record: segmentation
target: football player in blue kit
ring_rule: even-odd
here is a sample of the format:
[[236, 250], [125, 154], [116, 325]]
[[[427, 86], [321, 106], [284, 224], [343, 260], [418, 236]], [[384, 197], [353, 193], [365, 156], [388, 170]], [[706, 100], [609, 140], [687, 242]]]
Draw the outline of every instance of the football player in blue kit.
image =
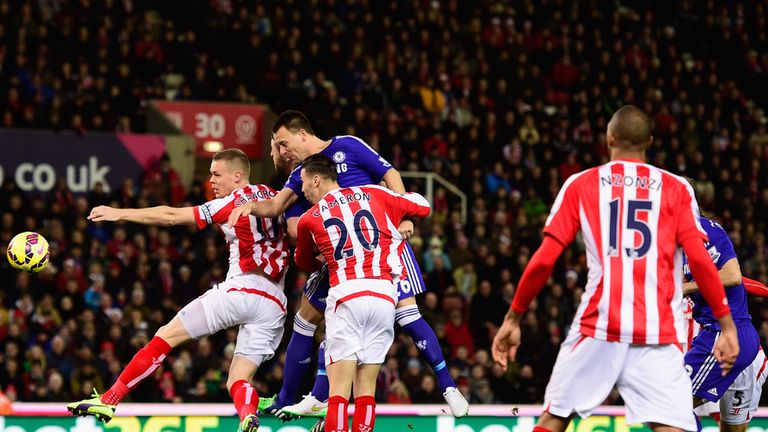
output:
[[[747, 295], [733, 244], [722, 226], [709, 218], [701, 216], [700, 222], [709, 239], [706, 247], [716, 266], [721, 280], [725, 288], [727, 298], [737, 330], [741, 350], [733, 367], [727, 374], [723, 374], [718, 362], [714, 360], [713, 347], [720, 333], [720, 327], [709, 306], [698, 291], [698, 287], [692, 279], [687, 262], [687, 256], [683, 259], [685, 280], [682, 291], [693, 301], [693, 318], [701, 327], [697, 336], [693, 339], [690, 349], [685, 355], [686, 368], [690, 373], [695, 407], [711, 402], [719, 403], [721, 416], [721, 431], [746, 431], [751, 414], [756, 410], [765, 378], [764, 363], [765, 356], [761, 355], [760, 338], [752, 323], [748, 310]], [[754, 362], [762, 363], [753, 367]]]
[[[320, 152], [335, 161], [340, 187], [375, 185], [383, 181], [388, 188], [397, 193], [404, 193], [405, 189], [399, 172], [358, 137], [347, 135], [324, 140], [316, 136], [307, 117], [299, 111], [290, 110], [282, 113], [273, 126], [273, 141], [283, 158], [290, 164], [298, 164], [291, 173], [285, 187], [266, 205], [253, 206], [246, 204], [233, 210], [228, 223], [234, 224], [239, 217], [249, 214], [264, 217], [273, 217], [286, 212], [289, 233], [295, 239], [295, 224], [290, 223], [291, 216], [311, 206], [302, 193], [300, 160]], [[324, 415], [328, 395], [327, 378], [322, 377], [322, 368], [314, 390], [297, 404], [293, 405], [299, 386], [309, 366], [315, 331], [322, 320], [328, 288], [327, 268], [312, 274], [306, 284], [299, 311], [294, 319], [294, 328], [287, 350], [283, 386], [277, 397], [263, 411], [285, 418], [301, 415]], [[424, 291], [425, 285], [412, 249], [407, 244], [401, 259], [408, 273], [398, 284], [399, 301], [396, 310], [396, 321], [414, 341], [420, 352], [435, 372], [439, 386], [453, 415], [460, 418], [468, 413], [468, 404], [451, 377], [435, 333], [421, 315], [414, 296]], [[405, 240], [413, 233], [413, 222], [405, 221], [397, 228]]]

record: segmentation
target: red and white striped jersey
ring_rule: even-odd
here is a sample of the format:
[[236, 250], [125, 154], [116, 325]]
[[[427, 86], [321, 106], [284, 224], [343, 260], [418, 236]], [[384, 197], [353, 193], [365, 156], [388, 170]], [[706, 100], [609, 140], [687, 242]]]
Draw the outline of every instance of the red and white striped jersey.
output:
[[682, 289], [682, 242], [693, 235], [707, 241], [706, 233], [699, 224], [699, 210], [692, 188], [685, 179], [637, 160], [616, 160], [609, 163], [577, 173], [566, 181], [552, 207], [544, 232], [567, 246], [580, 230], [585, 244], [589, 271], [587, 284], [571, 329], [596, 339], [641, 344], [683, 343], [687, 340]]
[[224, 236], [229, 248], [229, 268], [226, 279], [259, 269], [274, 280], [279, 281], [286, 266], [289, 252], [288, 244], [284, 236], [286, 232], [284, 216], [276, 218], [258, 218], [252, 215], [242, 218], [231, 228], [226, 225], [229, 215], [234, 208], [250, 201], [263, 201], [273, 198], [277, 192], [267, 185], [258, 185], [248, 185], [234, 191], [225, 197], [212, 200], [194, 208], [194, 215], [198, 228], [202, 229], [211, 224], [217, 224]]
[[391, 280], [402, 273], [401, 253], [404, 246], [403, 240], [398, 231], [398, 226], [404, 216], [424, 217], [430, 213], [430, 204], [421, 195], [413, 193], [400, 195], [380, 186], [363, 186], [337, 189], [328, 193], [316, 204], [304, 213], [298, 223], [298, 234], [295, 260], [300, 269], [311, 270], [315, 265], [315, 244], [324, 257], [329, 269], [330, 286], [333, 287], [345, 281], [357, 279], [382, 279]]

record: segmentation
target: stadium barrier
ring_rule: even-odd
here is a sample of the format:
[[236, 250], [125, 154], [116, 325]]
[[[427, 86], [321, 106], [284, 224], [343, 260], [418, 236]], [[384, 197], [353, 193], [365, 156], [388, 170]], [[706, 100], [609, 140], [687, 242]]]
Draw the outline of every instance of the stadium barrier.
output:
[[[230, 404], [120, 404], [119, 415], [107, 424], [103, 424], [91, 417], [71, 417], [62, 403], [14, 403], [12, 407], [13, 415], [0, 418], [0, 432], [195, 432], [236, 431], [239, 423]], [[484, 405], [472, 405], [469, 417], [456, 419], [446, 413], [447, 409], [444, 405], [378, 405], [377, 410], [376, 430], [384, 432], [530, 432], [541, 410], [541, 406]], [[597, 409], [592, 417], [572, 423], [567, 432], [631, 432], [648, 431], [644, 426], [627, 426], [623, 407], [608, 406]], [[308, 418], [286, 423], [265, 415], [259, 432], [307, 432], [317, 420]], [[748, 432], [768, 432], [768, 409], [762, 407], [752, 421]], [[704, 432], [714, 432], [718, 430], [712, 419], [704, 419]]]
[[447, 193], [453, 194], [459, 197], [461, 204], [461, 223], [465, 225], [467, 221], [468, 199], [466, 193], [462, 192], [458, 187], [439, 175], [431, 172], [407, 171], [400, 171], [402, 179], [420, 179], [426, 182], [424, 186], [425, 190], [420, 191], [433, 206], [434, 202], [434, 193], [435, 187], [434, 183], [436, 182], [441, 186], [446, 189]]

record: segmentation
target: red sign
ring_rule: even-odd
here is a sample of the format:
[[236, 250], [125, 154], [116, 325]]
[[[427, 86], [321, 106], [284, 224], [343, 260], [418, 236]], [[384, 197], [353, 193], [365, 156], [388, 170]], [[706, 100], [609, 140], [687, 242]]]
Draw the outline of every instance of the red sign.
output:
[[262, 158], [264, 154], [263, 126], [265, 109], [257, 105], [201, 102], [183, 102], [153, 101], [154, 105], [172, 122], [182, 131], [195, 138], [197, 143], [196, 152], [197, 156], [210, 157], [217, 151], [226, 148], [237, 148], [242, 150], [252, 159]]

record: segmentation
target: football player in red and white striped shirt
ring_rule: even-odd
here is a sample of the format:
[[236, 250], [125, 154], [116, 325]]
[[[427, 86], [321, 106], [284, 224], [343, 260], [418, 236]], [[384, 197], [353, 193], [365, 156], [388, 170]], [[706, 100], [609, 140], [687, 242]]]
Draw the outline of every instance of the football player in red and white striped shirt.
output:
[[544, 240], [525, 269], [510, 310], [493, 343], [493, 356], [504, 368], [520, 343], [519, 321], [529, 304], [545, 284], [558, 257], [580, 230], [586, 244], [589, 272], [587, 286], [565, 342], [561, 346], [545, 396], [545, 409], [534, 431], [564, 431], [574, 413], [585, 418], [602, 403], [615, 384], [626, 402], [628, 423], [645, 423], [656, 430], [694, 430], [696, 426], [691, 398], [691, 382], [685, 369], [681, 347], [687, 336], [683, 313], [681, 245], [689, 258], [691, 268], [703, 294], [724, 329], [715, 346], [715, 356], [725, 371], [730, 369], [739, 352], [736, 330], [717, 272], [704, 246], [707, 237], [698, 221], [698, 207], [691, 186], [682, 178], [645, 163], [645, 152], [652, 142], [650, 119], [639, 109], [628, 104], [618, 110], [608, 124], [607, 142], [611, 152], [611, 162], [573, 175], [565, 182], [554, 203], [544, 230]]
[[275, 196], [276, 192], [267, 185], [249, 185], [250, 164], [246, 155], [238, 149], [227, 149], [214, 154], [210, 170], [210, 180], [216, 199], [196, 207], [174, 208], [165, 206], [137, 209], [121, 209], [104, 206], [95, 207], [87, 218], [92, 221], [124, 221], [156, 225], [195, 224], [200, 230], [213, 223], [219, 227], [229, 247], [229, 269], [225, 280], [185, 306], [169, 323], [159, 329], [153, 339], [135, 355], [111, 388], [101, 396], [68, 405], [68, 409], [75, 415], [92, 415], [109, 422], [119, 401], [145, 378], [152, 374], [173, 348], [192, 339], [197, 339], [230, 327], [239, 326], [238, 338], [229, 372], [227, 385], [241, 420], [240, 428], [245, 432], [255, 431], [259, 424], [256, 412], [259, 396], [250, 382], [259, 365], [273, 356], [282, 336], [287, 302], [283, 290], [284, 275], [289, 251], [283, 218], [268, 219], [252, 216], [241, 218], [231, 228], [225, 223], [234, 208], [250, 201], [265, 201]]
[[328, 265], [330, 284], [325, 310], [326, 332], [325, 358], [330, 387], [325, 431], [348, 431], [347, 407], [349, 394], [354, 380], [355, 409], [352, 431], [372, 431], [375, 423], [375, 384], [379, 369], [394, 338], [395, 307], [398, 296], [394, 281], [402, 272], [401, 253], [405, 245], [397, 227], [404, 216], [426, 217], [430, 212], [430, 204], [421, 196], [415, 193], [400, 195], [378, 186], [339, 188], [335, 163], [325, 155], [318, 154], [306, 158], [302, 164], [302, 192], [314, 205], [299, 218], [295, 260], [298, 266], [307, 271], [313, 271], [322, 264], [315, 258], [316, 246]]

